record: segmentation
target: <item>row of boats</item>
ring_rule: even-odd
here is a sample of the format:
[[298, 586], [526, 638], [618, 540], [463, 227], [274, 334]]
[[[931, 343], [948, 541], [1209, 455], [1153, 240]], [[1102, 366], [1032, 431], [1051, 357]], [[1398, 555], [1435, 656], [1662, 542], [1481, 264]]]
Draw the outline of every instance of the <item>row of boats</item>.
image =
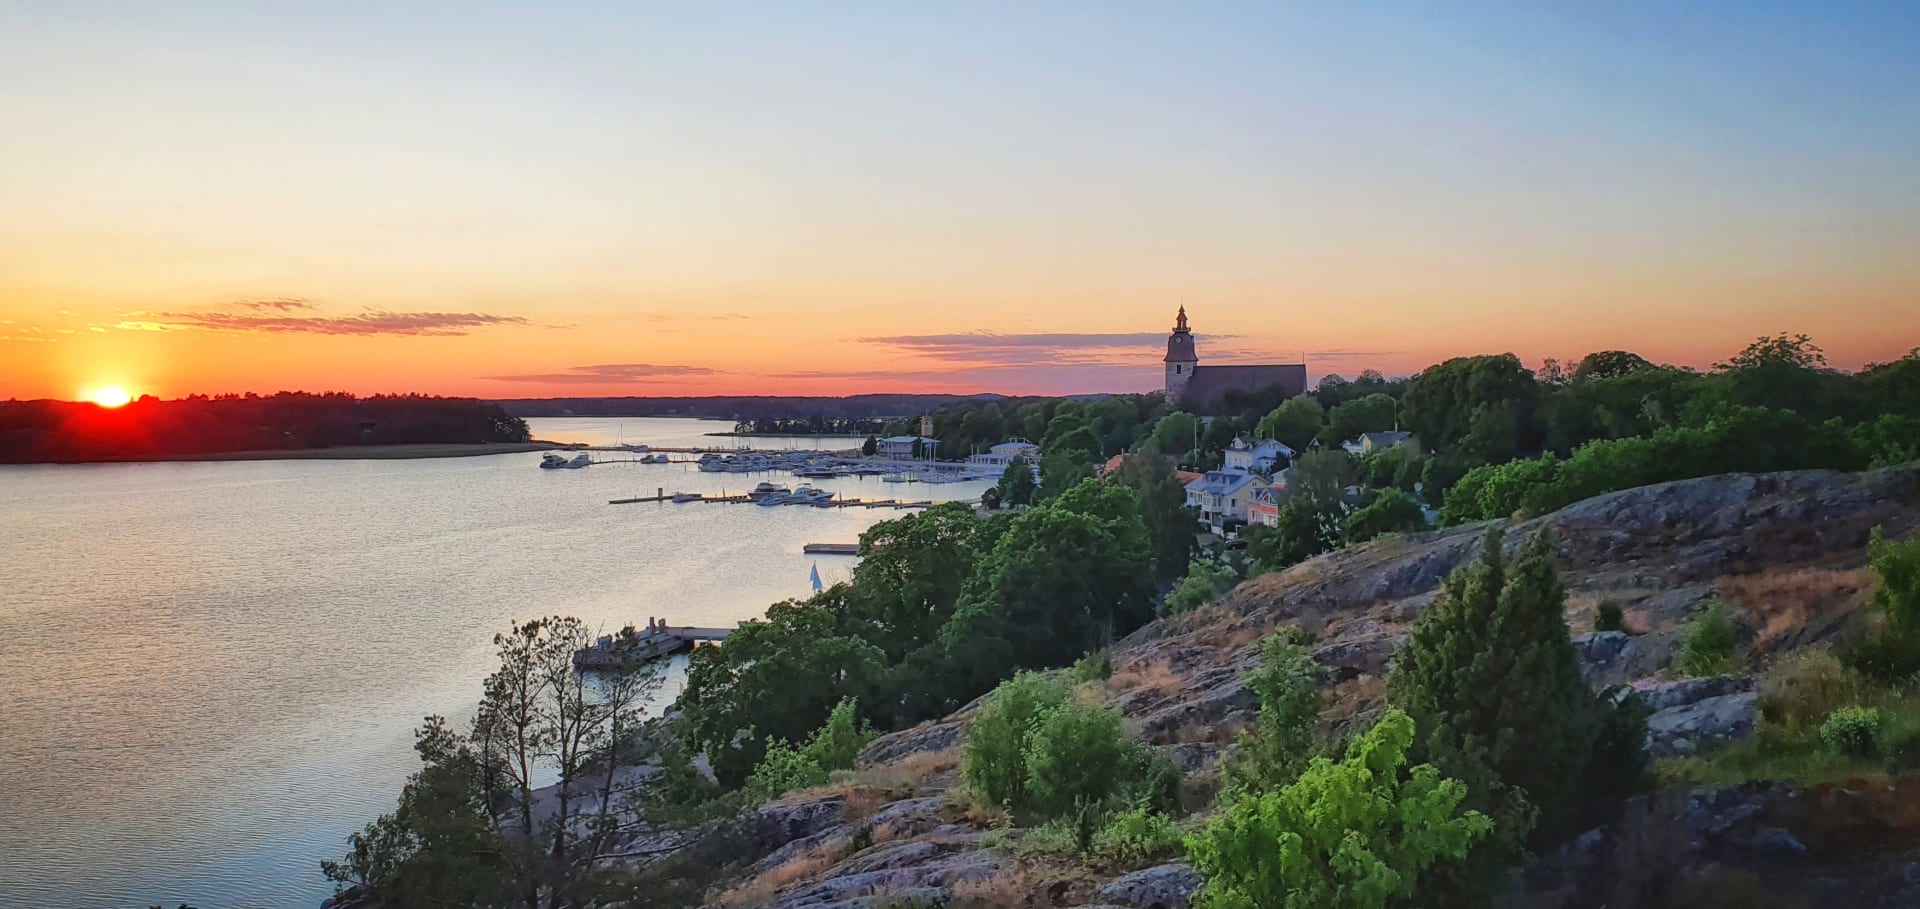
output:
[[[586, 452], [578, 453], [571, 459], [554, 452], [545, 452], [539, 466], [544, 469], [575, 469], [589, 466], [594, 463]], [[645, 454], [636, 460], [641, 463], [656, 464], [667, 464], [672, 462], [665, 453]]]

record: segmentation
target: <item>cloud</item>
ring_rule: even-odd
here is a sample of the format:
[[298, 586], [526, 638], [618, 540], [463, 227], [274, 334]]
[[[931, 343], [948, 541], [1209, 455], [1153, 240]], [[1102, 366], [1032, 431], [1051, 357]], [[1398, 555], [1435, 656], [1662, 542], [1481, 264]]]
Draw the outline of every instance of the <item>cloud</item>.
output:
[[862, 337], [853, 339], [860, 343], [886, 346], [947, 363], [1008, 366], [1145, 364], [1157, 360], [1164, 349], [1165, 333], [1045, 333], [1007, 334], [992, 332], [969, 332], [949, 334]]
[[314, 310], [315, 306], [306, 300], [297, 298], [278, 298], [265, 300], [243, 301], [233, 304], [239, 307], [256, 311], [273, 311], [284, 312], [300, 310]]
[[1401, 351], [1366, 351], [1344, 350], [1323, 350], [1308, 352], [1305, 356], [1310, 360], [1376, 359], [1393, 357], [1399, 355]]
[[438, 337], [467, 335], [475, 329], [506, 325], [536, 325], [525, 317], [469, 312], [402, 312], [372, 309], [348, 316], [286, 315], [291, 311], [312, 310], [311, 304], [295, 300], [266, 300], [237, 304], [243, 311], [173, 312], [137, 312], [114, 327], [126, 330], [165, 331], [196, 329], [201, 330], [268, 333], [309, 333], [333, 335], [390, 335]]
[[721, 375], [721, 370], [698, 366], [643, 364], [636, 363], [568, 367], [564, 371], [556, 373], [490, 376], [482, 377], [489, 380], [549, 384], [583, 384], [646, 381], [672, 377]]

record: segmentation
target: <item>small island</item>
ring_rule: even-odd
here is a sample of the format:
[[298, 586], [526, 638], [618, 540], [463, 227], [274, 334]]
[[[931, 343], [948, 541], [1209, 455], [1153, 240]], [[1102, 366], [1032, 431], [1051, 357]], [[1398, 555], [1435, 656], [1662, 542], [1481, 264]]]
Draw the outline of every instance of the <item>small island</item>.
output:
[[174, 460], [235, 460], [292, 458], [412, 458], [491, 454], [536, 450], [555, 446], [532, 440], [526, 423], [495, 404], [474, 399], [415, 395], [378, 395], [361, 397], [345, 393], [283, 392], [271, 395], [197, 395], [171, 401], [145, 396], [113, 408], [98, 403], [43, 400], [0, 402], [0, 463], [71, 463]]

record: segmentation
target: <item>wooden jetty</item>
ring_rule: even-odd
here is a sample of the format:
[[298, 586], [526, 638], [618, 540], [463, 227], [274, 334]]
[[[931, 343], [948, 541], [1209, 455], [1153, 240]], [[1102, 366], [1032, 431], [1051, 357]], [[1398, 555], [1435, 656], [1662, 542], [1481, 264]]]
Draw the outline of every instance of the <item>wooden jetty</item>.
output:
[[700, 642], [722, 642], [733, 629], [716, 627], [672, 626], [650, 620], [645, 628], [636, 629], [630, 626], [617, 635], [603, 635], [591, 646], [575, 652], [572, 659], [577, 670], [589, 670], [620, 668], [690, 650]]
[[808, 543], [803, 545], [803, 553], [810, 554], [845, 555], [858, 555], [860, 550], [859, 543]]

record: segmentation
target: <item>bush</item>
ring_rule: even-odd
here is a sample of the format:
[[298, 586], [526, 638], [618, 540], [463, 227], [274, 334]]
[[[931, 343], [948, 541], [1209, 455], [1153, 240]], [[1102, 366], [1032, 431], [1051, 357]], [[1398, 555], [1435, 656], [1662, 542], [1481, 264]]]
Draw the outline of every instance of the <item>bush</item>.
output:
[[1143, 805], [1135, 805], [1108, 818], [1092, 837], [1092, 852], [1099, 861], [1109, 865], [1123, 867], [1139, 867], [1181, 852], [1183, 835], [1172, 819]]
[[1352, 741], [1342, 762], [1317, 757], [1294, 783], [1275, 791], [1237, 794], [1205, 828], [1187, 840], [1191, 862], [1206, 879], [1193, 904], [1204, 909], [1259, 907], [1263, 909], [1377, 909], [1414, 893], [1420, 873], [1442, 858], [1458, 858], [1490, 831], [1492, 823], [1478, 812], [1456, 813], [1467, 792], [1465, 785], [1424, 764], [1406, 771], [1407, 751], [1414, 738], [1414, 721], [1394, 708], [1376, 726]]
[[1320, 712], [1318, 685], [1320, 671], [1295, 629], [1282, 629], [1263, 641], [1261, 665], [1246, 676], [1247, 687], [1254, 692], [1259, 705], [1253, 726], [1242, 734], [1239, 751], [1223, 768], [1227, 779], [1236, 788], [1263, 789], [1280, 787], [1292, 782], [1313, 755], [1315, 734]]
[[1110, 652], [1103, 648], [1086, 655], [1073, 664], [1068, 672], [1075, 682], [1086, 683], [1106, 680], [1112, 676], [1114, 667]]
[[1734, 670], [1735, 631], [1724, 605], [1716, 601], [1709, 604], [1704, 611], [1691, 622], [1677, 662], [1678, 667], [1689, 675], [1699, 677], [1723, 675]]
[[1887, 541], [1878, 527], [1874, 529], [1870, 545], [1870, 566], [1878, 582], [1871, 605], [1878, 621], [1863, 638], [1848, 648], [1843, 657], [1848, 665], [1868, 676], [1883, 681], [1904, 680], [1920, 672], [1920, 537], [1896, 543]]
[[1065, 686], [1044, 674], [1023, 671], [1000, 685], [966, 723], [961, 778], [990, 802], [1005, 807], [1024, 806], [1028, 801], [1027, 744], [1031, 729], [1042, 713], [1067, 703], [1070, 695]]
[[1618, 603], [1611, 601], [1601, 603], [1596, 612], [1593, 628], [1595, 632], [1625, 631], [1624, 611]]
[[1116, 800], [1138, 801], [1153, 806], [1171, 805], [1180, 781], [1176, 770], [1129, 735], [1117, 710], [1074, 703], [1064, 682], [1034, 673], [1021, 673], [1000, 686], [967, 723], [961, 775], [966, 784], [992, 803], [1041, 818], [1077, 817], [1080, 848], [1087, 848], [1097, 822]]
[[1169, 594], [1165, 602], [1166, 614], [1178, 614], [1188, 612], [1201, 606], [1232, 589], [1238, 580], [1237, 574], [1229, 567], [1212, 562], [1195, 560], [1191, 563], [1187, 575]]
[[780, 739], [770, 744], [764, 758], [754, 767], [745, 787], [750, 796], [761, 801], [774, 799], [788, 792], [828, 782], [830, 771], [852, 767], [860, 750], [876, 736], [871, 728], [857, 721], [855, 700], [848, 698], [838, 703], [830, 713], [826, 723], [802, 746], [796, 747]]
[[1840, 754], [1857, 758], [1872, 757], [1876, 752], [1883, 723], [1880, 711], [1872, 707], [1851, 706], [1834, 711], [1820, 728], [1819, 735], [1822, 742], [1830, 749]]

